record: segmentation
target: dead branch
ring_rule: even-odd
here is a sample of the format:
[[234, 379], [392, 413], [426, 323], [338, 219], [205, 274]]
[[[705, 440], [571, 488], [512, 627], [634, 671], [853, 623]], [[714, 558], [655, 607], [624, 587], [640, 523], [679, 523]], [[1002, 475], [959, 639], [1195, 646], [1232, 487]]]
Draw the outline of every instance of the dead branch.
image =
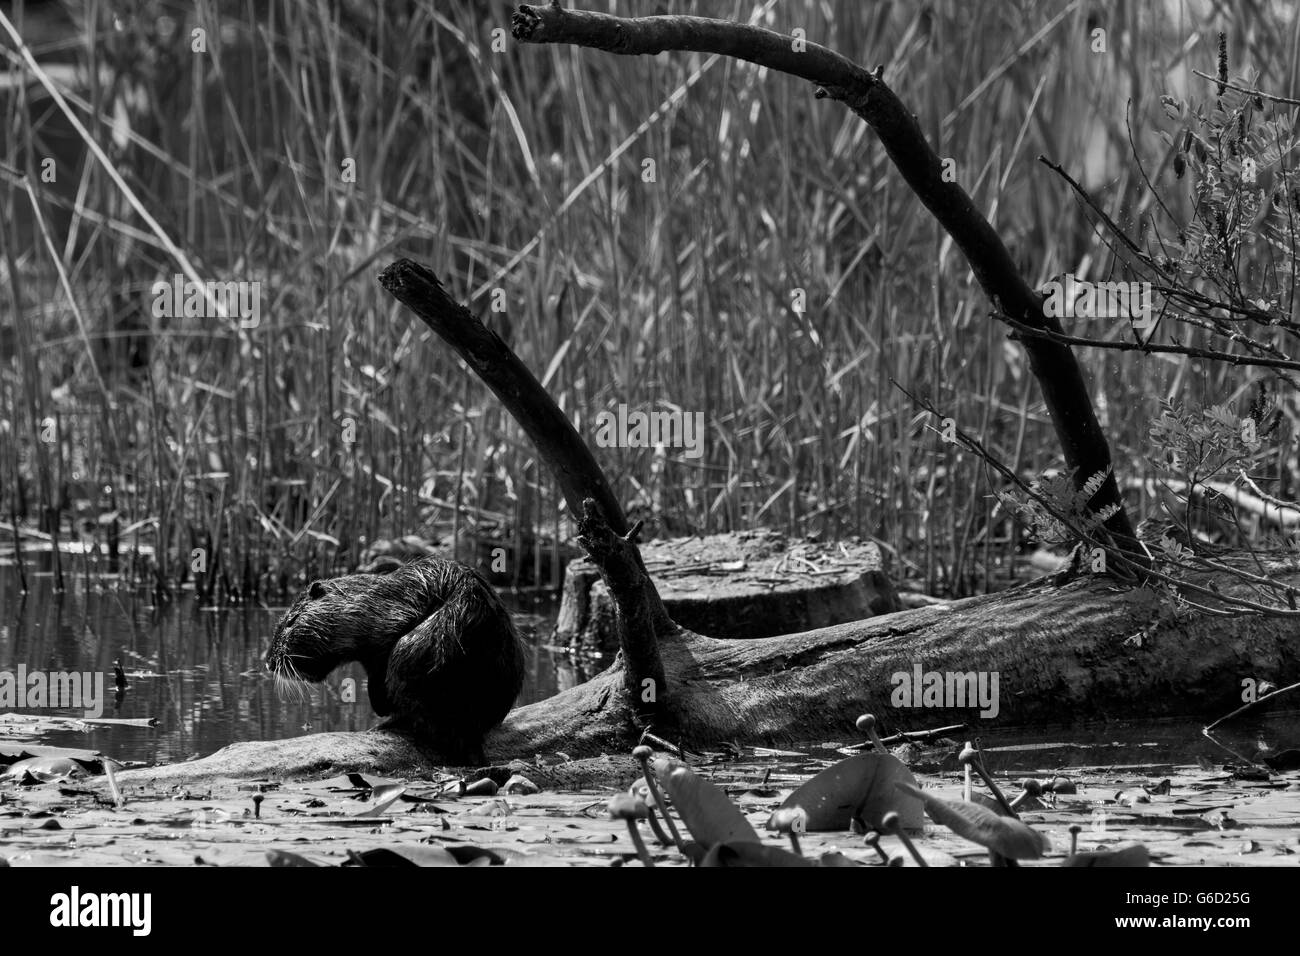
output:
[[[683, 16], [624, 18], [587, 11], [565, 10], [555, 0], [547, 6], [521, 5], [512, 18], [512, 35], [521, 42], [574, 44], [622, 55], [649, 55], [678, 50], [721, 54], [752, 62], [817, 84], [816, 95], [841, 101], [872, 127], [899, 172], [964, 253], [979, 283], [999, 311], [1014, 316], [1024, 325], [1061, 333], [1059, 322], [1043, 313], [1043, 299], [1019, 273], [1004, 243], [959, 183], [951, 180], [910, 112], [883, 81], [880, 69], [872, 73], [818, 44], [754, 26], [713, 19]], [[1093, 474], [1110, 471], [1111, 457], [1080, 368], [1069, 345], [1046, 338], [1028, 338], [1022, 341], [1048, 408], [1068, 466], [1081, 486]], [[1094, 511], [1113, 504], [1119, 508], [1106, 524], [1118, 547], [1135, 552], [1137, 544], [1115, 477], [1111, 472], [1091, 503]]]

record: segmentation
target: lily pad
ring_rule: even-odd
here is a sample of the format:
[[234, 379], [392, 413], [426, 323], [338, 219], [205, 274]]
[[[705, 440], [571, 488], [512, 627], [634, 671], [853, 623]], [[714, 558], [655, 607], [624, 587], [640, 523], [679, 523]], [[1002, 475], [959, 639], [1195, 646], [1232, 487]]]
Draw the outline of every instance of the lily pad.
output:
[[[447, 850], [439, 846], [423, 844], [405, 844], [388, 847], [381, 847], [350, 854], [351, 858], [344, 866], [388, 867], [430, 867], [459, 866], [463, 863]], [[467, 861], [466, 865], [470, 865], [473, 861]]]
[[911, 784], [899, 783], [898, 788], [922, 801], [928, 815], [936, 822], [946, 826], [958, 835], [970, 840], [1003, 857], [1016, 860], [1040, 858], [1050, 847], [1047, 837], [1017, 819], [999, 816], [991, 810], [972, 802], [947, 800], [928, 794]]
[[904, 829], [919, 830], [924, 827], [921, 802], [898, 790], [895, 785], [900, 782], [915, 786], [916, 779], [902, 762], [888, 754], [866, 753], [847, 758], [820, 772], [793, 792], [781, 805], [782, 809], [800, 807], [807, 813], [807, 831], [847, 831], [856, 818], [866, 830], [879, 830], [885, 814], [892, 811], [899, 813]]
[[19, 780], [26, 784], [41, 783], [86, 775], [86, 768], [77, 760], [65, 757], [33, 757], [12, 763], [0, 777]]
[[664, 782], [666, 788], [679, 815], [697, 842], [708, 848], [721, 843], [760, 843], [760, 837], [741, 813], [722, 791], [687, 767], [681, 766], [672, 771]]
[[808, 867], [816, 865], [812, 861], [776, 846], [741, 841], [733, 843], [719, 843], [714, 845], [705, 856], [699, 865], [703, 867]]
[[1112, 850], [1078, 853], [1068, 856], [1061, 865], [1067, 867], [1143, 867], [1151, 865], [1148, 848], [1140, 843], [1116, 850]]

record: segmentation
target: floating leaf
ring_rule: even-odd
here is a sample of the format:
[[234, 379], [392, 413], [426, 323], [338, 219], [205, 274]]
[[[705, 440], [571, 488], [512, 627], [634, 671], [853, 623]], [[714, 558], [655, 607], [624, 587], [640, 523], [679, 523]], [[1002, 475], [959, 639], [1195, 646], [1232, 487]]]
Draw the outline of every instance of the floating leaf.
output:
[[1121, 791], [1116, 793], [1113, 801], [1120, 805], [1133, 806], [1140, 803], [1150, 803], [1150, 795], [1144, 790], [1136, 788], [1126, 791]]
[[1300, 750], [1290, 749], [1280, 752], [1270, 757], [1263, 757], [1262, 761], [1272, 769], [1280, 772], [1300, 769]]
[[1077, 794], [1077, 788], [1074, 782], [1064, 777], [1056, 776], [1049, 781], [1043, 784], [1043, 791], [1054, 793], [1058, 795], [1071, 794]]
[[1146, 847], [1140, 843], [1116, 850], [1077, 853], [1067, 857], [1061, 865], [1067, 867], [1142, 867], [1149, 866], [1149, 853]]
[[795, 867], [816, 865], [811, 861], [779, 847], [744, 841], [731, 843], [717, 843], [709, 850], [699, 865], [703, 867]]
[[760, 843], [759, 835], [722, 791], [687, 767], [679, 766], [668, 775], [664, 785], [679, 815], [696, 841], [707, 847], [722, 843]]
[[85, 774], [85, 768], [81, 763], [71, 758], [42, 756], [20, 760], [10, 765], [1, 778], [5, 777], [19, 780], [25, 785], [65, 779]]
[[387, 784], [374, 788], [371, 792], [371, 796], [376, 802], [372, 805], [352, 815], [354, 816], [375, 816], [385, 813], [404, 793], [407, 787], [397, 784]]
[[517, 860], [522, 858], [517, 852], [509, 850], [502, 850], [498, 851], [470, 845], [463, 845], [445, 848], [461, 865], [503, 865], [507, 863], [507, 855]]
[[540, 788], [528, 778], [519, 774], [513, 774], [506, 782], [502, 788], [508, 794], [532, 795], [540, 792]]
[[271, 849], [266, 851], [266, 856], [270, 867], [318, 867], [322, 865], [298, 854], [278, 849]]
[[447, 850], [442, 847], [424, 844], [396, 844], [390, 847], [381, 847], [358, 853], [350, 853], [350, 860], [343, 865], [374, 867], [429, 867], [460, 866], [460, 861]]
[[817, 861], [816, 865], [824, 867], [856, 867], [865, 865], [852, 859], [837, 851], [831, 851], [823, 854]]
[[980, 792], [972, 792], [970, 801], [990, 810], [999, 816], [1012, 816], [1008, 812], [998, 800], [990, 795]]
[[851, 821], [858, 820], [865, 830], [880, 830], [882, 817], [890, 811], [899, 812], [904, 829], [921, 830], [925, 824], [918, 801], [898, 793], [894, 785], [899, 782], [915, 785], [916, 780], [904, 764], [890, 754], [867, 753], [847, 758], [822, 771], [798, 788], [781, 805], [782, 809], [800, 807], [807, 813], [807, 831], [841, 831], [850, 829]]
[[914, 785], [900, 782], [895, 786], [922, 801], [929, 816], [936, 822], [946, 826], [958, 835], [974, 842], [1003, 857], [1010, 859], [1039, 859], [1050, 847], [1047, 837], [1018, 820], [1001, 816], [973, 802], [947, 800], [925, 793]]

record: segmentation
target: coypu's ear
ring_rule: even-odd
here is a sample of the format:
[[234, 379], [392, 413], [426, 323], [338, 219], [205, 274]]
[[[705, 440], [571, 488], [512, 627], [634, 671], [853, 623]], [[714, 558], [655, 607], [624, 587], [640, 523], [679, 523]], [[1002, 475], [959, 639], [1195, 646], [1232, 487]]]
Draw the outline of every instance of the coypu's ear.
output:
[[328, 582], [321, 580], [314, 580], [309, 587], [309, 598], [314, 599], [318, 599], [324, 597], [328, 592]]

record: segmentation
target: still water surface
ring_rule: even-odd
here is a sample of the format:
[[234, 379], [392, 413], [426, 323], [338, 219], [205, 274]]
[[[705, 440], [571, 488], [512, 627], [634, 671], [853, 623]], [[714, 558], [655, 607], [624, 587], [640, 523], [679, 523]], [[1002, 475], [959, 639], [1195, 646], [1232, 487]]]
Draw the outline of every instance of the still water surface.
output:
[[[53, 575], [27, 566], [28, 594], [21, 594], [16, 567], [0, 563], [0, 672], [77, 672], [104, 675], [103, 718], [157, 718], [156, 727], [107, 727], [41, 736], [40, 744], [98, 750], [124, 761], [171, 762], [210, 753], [234, 741], [277, 739], [322, 731], [366, 729], [378, 722], [364, 693], [364, 673], [357, 664], [336, 670], [323, 685], [302, 685], [301, 696], [277, 688], [261, 663], [284, 607], [197, 608], [192, 592], [182, 592], [171, 604], [155, 605], [147, 594], [114, 588], [110, 579], [69, 573], [81, 560], [75, 557], [64, 561], [66, 591], [55, 593]], [[578, 681], [566, 653], [549, 646], [557, 606], [550, 602], [540, 605], [505, 595], [525, 643], [527, 674], [520, 703], [546, 698]], [[0, 707], [0, 711], [82, 717], [83, 709]], [[339, 688], [343, 677], [356, 678], [357, 703], [341, 702]], [[128, 680], [128, 690], [115, 701], [114, 662], [119, 660]]]

